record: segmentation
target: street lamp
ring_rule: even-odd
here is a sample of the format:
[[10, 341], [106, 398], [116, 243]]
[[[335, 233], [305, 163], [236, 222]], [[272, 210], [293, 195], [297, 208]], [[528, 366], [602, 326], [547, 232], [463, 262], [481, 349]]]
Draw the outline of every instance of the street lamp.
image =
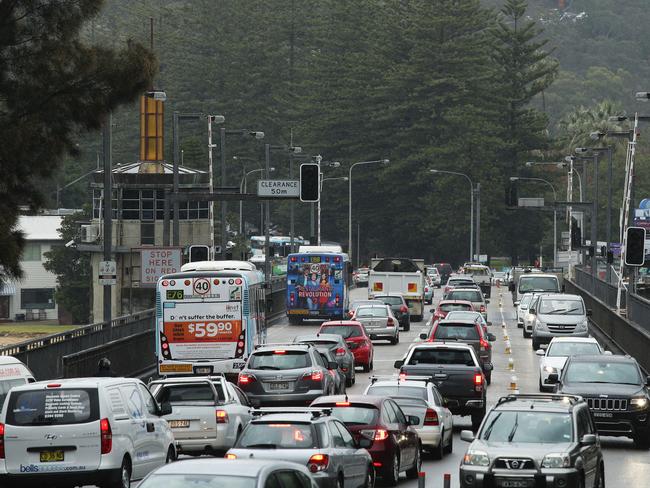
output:
[[547, 180], [542, 178], [524, 177], [511, 176], [509, 181], [520, 181], [524, 180], [529, 181], [535, 181], [544, 183], [551, 187], [554, 197], [553, 225], [554, 228], [553, 233], [553, 254], [554, 258], [553, 262], [555, 267], [557, 267], [557, 209], [555, 203], [557, 200], [557, 196], [555, 188], [553, 184]]
[[[452, 175], [461, 176], [467, 179], [470, 184], [470, 255], [469, 262], [473, 261], [474, 251], [474, 186], [473, 182], [470, 177], [466, 174], [458, 172], [449, 171], [434, 169], [429, 169], [429, 172], [433, 174], [448, 174]], [[477, 242], [479, 242], [479, 237], [478, 239], [479, 230], [477, 226]], [[478, 243], [477, 245], [477, 255], [478, 253]]]
[[[265, 168], [258, 168], [245, 173], [239, 185], [240, 189], [240, 193], [247, 193], [247, 177], [252, 174], [257, 172], [261, 172], [265, 170]], [[240, 200], [239, 219], [239, 231], [240, 235], [243, 235], [243, 208], [242, 204], [243, 200]], [[276, 170], [273, 166], [268, 169], [269, 172], [273, 172]]]
[[555, 166], [558, 168], [564, 168], [566, 167], [568, 163], [566, 162], [558, 161], [560, 162], [545, 162], [529, 161], [524, 164], [528, 167], [537, 166]]
[[348, 254], [350, 258], [350, 262], [352, 262], [352, 171], [355, 166], [362, 165], [377, 164], [381, 164], [385, 166], [391, 163], [389, 159], [381, 159], [379, 160], [363, 161], [354, 163], [350, 165], [348, 179], [349, 184], [348, 219]]

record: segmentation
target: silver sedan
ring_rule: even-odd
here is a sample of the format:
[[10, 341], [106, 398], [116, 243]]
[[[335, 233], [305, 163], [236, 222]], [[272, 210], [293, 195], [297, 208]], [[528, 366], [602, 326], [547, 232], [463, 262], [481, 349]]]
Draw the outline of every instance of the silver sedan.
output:
[[393, 344], [399, 343], [399, 324], [397, 318], [394, 316], [390, 307], [391, 306], [383, 305], [362, 305], [356, 309], [353, 319], [361, 323], [365, 328], [371, 340], [378, 339], [387, 339]]

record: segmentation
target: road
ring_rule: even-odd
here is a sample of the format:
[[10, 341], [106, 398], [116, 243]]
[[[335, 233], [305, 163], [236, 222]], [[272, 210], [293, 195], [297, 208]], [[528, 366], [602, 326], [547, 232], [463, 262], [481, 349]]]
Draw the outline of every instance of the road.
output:
[[[493, 344], [493, 362], [495, 368], [492, 375], [492, 382], [488, 389], [488, 407], [496, 402], [498, 398], [513, 392], [509, 389], [512, 375], [517, 375], [517, 386], [521, 392], [538, 392], [538, 359], [531, 347], [531, 340], [523, 338], [521, 331], [516, 325], [515, 312], [510, 295], [505, 289], [493, 288], [492, 299], [488, 307], [488, 320], [493, 323], [491, 330], [498, 338]], [[611, 487], [650, 486], [650, 456], [648, 451], [635, 450], [630, 439], [622, 438], [603, 437], [601, 441], [604, 449], [606, 484]], [[356, 384], [348, 389], [348, 393], [362, 393], [367, 385], [372, 374], [394, 374], [393, 362], [403, 357], [410, 343], [420, 341], [419, 335], [431, 314], [427, 309], [426, 318], [420, 323], [413, 323], [410, 332], [400, 332], [400, 344], [393, 346], [384, 341], [376, 341], [375, 347], [374, 372], [365, 374], [358, 370]], [[442, 487], [443, 473], [451, 473], [452, 487], [459, 487], [458, 467], [468, 445], [459, 439], [460, 430], [471, 428], [470, 417], [454, 417], [455, 427], [454, 452], [439, 461], [425, 459], [422, 470], [426, 473], [426, 487]], [[291, 326], [285, 321], [281, 321], [269, 329], [268, 342], [290, 341], [295, 335], [318, 329], [316, 325]], [[352, 290], [352, 299], [367, 298], [367, 288]], [[403, 475], [399, 486], [405, 488], [417, 488], [417, 481], [407, 481]], [[513, 354], [505, 354], [504, 331], [508, 334]], [[441, 296], [440, 288], [435, 290], [434, 305]], [[510, 357], [514, 362], [514, 372], [507, 369]]]

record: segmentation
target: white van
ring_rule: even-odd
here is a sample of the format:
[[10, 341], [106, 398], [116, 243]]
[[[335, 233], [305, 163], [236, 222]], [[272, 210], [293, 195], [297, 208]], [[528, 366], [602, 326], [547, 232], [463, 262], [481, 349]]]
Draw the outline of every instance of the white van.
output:
[[16, 358], [12, 356], [0, 356], [0, 408], [1, 408], [11, 388], [17, 386], [35, 382], [35, 379], [33, 374], [26, 365]]
[[170, 405], [159, 406], [141, 380], [126, 378], [75, 378], [35, 383], [14, 387], [9, 393], [0, 415], [0, 487], [55, 486], [59, 488], [69, 486], [97, 485], [106, 488], [129, 488], [131, 479], [140, 479], [154, 469], [175, 459], [174, 437], [166, 421], [162, 416], [171, 412]]

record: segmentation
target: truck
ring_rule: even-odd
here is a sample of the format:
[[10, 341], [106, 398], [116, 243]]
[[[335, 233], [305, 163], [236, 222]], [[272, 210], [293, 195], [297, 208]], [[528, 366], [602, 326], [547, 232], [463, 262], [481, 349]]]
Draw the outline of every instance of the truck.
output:
[[564, 276], [562, 268], [554, 268], [542, 270], [538, 268], [514, 268], [512, 274], [512, 280], [509, 284], [509, 288], [512, 294], [513, 303], [516, 307], [519, 303], [523, 294], [533, 292], [560, 293], [564, 288], [563, 282]]
[[418, 322], [422, 321], [424, 313], [425, 267], [423, 259], [401, 258], [372, 258], [368, 279], [368, 299], [374, 299], [376, 295], [400, 294], [404, 297], [409, 309], [411, 321]]
[[482, 292], [487, 298], [491, 297], [492, 274], [489, 267], [478, 263], [466, 263], [463, 267], [463, 275], [471, 276], [474, 281], [480, 288]]
[[395, 361], [394, 367], [399, 370], [400, 378], [408, 380], [409, 376], [431, 377], [444, 399], [446, 405], [453, 415], [471, 416], [473, 430], [478, 429], [486, 412], [486, 383], [485, 372], [493, 369], [492, 364], [486, 363], [482, 368], [472, 346], [462, 343], [441, 343], [417, 343], [411, 346], [404, 359]]

